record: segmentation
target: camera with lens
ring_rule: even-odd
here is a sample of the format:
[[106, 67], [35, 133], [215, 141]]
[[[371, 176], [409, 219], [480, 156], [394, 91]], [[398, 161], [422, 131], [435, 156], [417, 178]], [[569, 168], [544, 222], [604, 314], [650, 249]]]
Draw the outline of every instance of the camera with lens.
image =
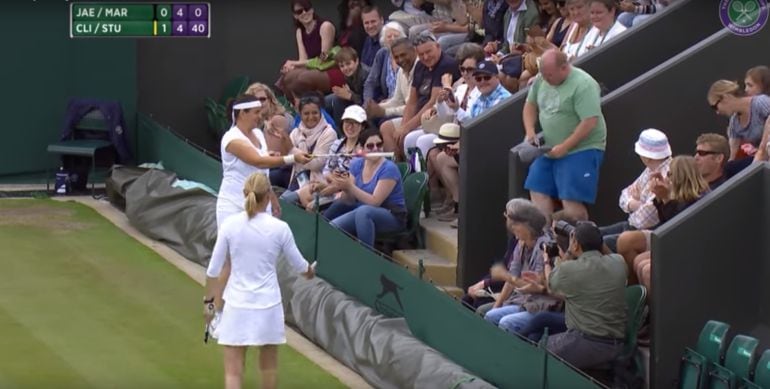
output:
[[555, 223], [554, 228], [554, 232], [558, 235], [563, 236], [569, 238], [574, 231], [575, 227], [566, 221], [560, 220]]

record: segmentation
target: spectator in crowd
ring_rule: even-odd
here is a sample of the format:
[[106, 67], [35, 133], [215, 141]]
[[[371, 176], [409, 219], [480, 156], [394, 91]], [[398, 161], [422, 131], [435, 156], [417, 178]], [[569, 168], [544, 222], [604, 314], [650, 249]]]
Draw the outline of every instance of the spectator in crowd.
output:
[[770, 95], [770, 69], [766, 66], [757, 66], [747, 70], [744, 82], [746, 95], [750, 96], [754, 96], [762, 94], [765, 95]]
[[[543, 311], [535, 313], [528, 323], [523, 326], [519, 331], [520, 335], [536, 342], [540, 341], [547, 328], [549, 336], [567, 331], [563, 303], [561, 307], [557, 306], [552, 311]], [[557, 257], [563, 260], [569, 259], [568, 254], [570, 243], [570, 237], [555, 233], [555, 227], [558, 222], [562, 221], [572, 226], [576, 225], [577, 221], [561, 209], [551, 216], [552, 222], [550, 233], [557, 245], [559, 253]], [[544, 264], [548, 264], [551, 259], [549, 253], [544, 250], [543, 255]], [[553, 296], [558, 298], [561, 296]]]
[[229, 217], [219, 230], [207, 271], [206, 291], [203, 303], [206, 323], [210, 323], [214, 317], [217, 282], [226, 263], [232, 261], [232, 283], [228, 283], [225, 289], [227, 304], [217, 324], [213, 334], [224, 347], [225, 383], [226, 388], [241, 388], [246, 350], [250, 345], [259, 347], [259, 365], [262, 388], [268, 389], [277, 388], [278, 371], [278, 345], [286, 342], [284, 331], [284, 317], [276, 266], [278, 261], [285, 258], [289, 268], [309, 279], [314, 277], [314, 269], [302, 256], [295, 243], [289, 226], [284, 222], [270, 216], [266, 211], [272, 190], [265, 174], [255, 173], [247, 178], [241, 190], [241, 200], [246, 211]]
[[[264, 134], [268, 149], [270, 154], [283, 155], [289, 154], [293, 148], [290, 137], [290, 123], [285, 116], [277, 115], [265, 123], [264, 130]], [[292, 172], [293, 164], [271, 168], [269, 171], [269, 176], [271, 184], [282, 188], [288, 187]]]
[[[489, 56], [497, 52], [499, 47], [505, 38], [506, 34], [506, 29], [504, 19], [508, 9], [508, 4], [507, 0], [484, 0], [482, 14], [482, 25], [484, 28], [484, 37], [483, 42], [485, 53]], [[519, 4], [516, 4], [518, 9]]]
[[333, 67], [324, 72], [307, 67], [309, 59], [317, 58], [326, 61], [334, 58], [327, 58], [334, 44], [335, 34], [335, 27], [331, 22], [321, 19], [315, 12], [309, 0], [292, 0], [291, 4], [296, 30], [296, 40], [298, 52], [297, 60], [287, 60], [281, 68], [282, 77], [277, 84], [290, 99], [297, 96], [301, 96], [307, 91], [320, 91], [324, 93], [329, 93], [332, 86], [340, 86], [344, 84], [344, 77], [338, 67]]
[[370, 0], [340, 0], [337, 8], [339, 16], [339, 26], [340, 26], [336, 40], [340, 46], [353, 48], [357, 53], [361, 53], [364, 43], [365, 37], [367, 36], [363, 26], [361, 14], [362, 8], [367, 6], [371, 6]]
[[435, 175], [436, 175], [448, 194], [443, 207], [437, 210], [438, 220], [450, 222], [450, 226], [456, 228], [459, 208], [459, 191], [460, 179], [459, 174], [460, 126], [454, 123], [446, 123], [441, 126], [438, 136], [434, 141], [438, 153], [435, 153], [436, 157], [432, 169]]
[[722, 135], [713, 133], [707, 133], [699, 136], [696, 141], [696, 149], [694, 159], [699, 172], [712, 191], [727, 180], [727, 176], [724, 169], [730, 153], [728, 139]]
[[725, 80], [719, 80], [712, 84], [707, 96], [708, 102], [718, 114], [730, 117], [727, 132], [730, 145], [730, 161], [734, 161], [728, 167], [728, 171], [735, 172], [750, 164], [752, 159], [761, 160], [766, 159], [766, 143], [761, 142], [766, 128], [770, 126], [770, 96], [765, 95], [747, 96], [736, 82]]
[[619, 4], [619, 9], [624, 12], [619, 15], [618, 20], [623, 25], [628, 28], [639, 25], [667, 7], [669, 5], [675, 2], [675, 0], [647, 0], [641, 1], [625, 0], [621, 0]]
[[622, 258], [616, 254], [602, 255], [603, 242], [600, 231], [593, 223], [579, 223], [570, 237], [569, 252], [574, 259], [565, 260], [557, 259], [554, 267], [549, 263], [545, 263], [545, 276], [550, 293], [562, 296], [565, 301], [566, 331], [549, 337], [547, 347], [549, 351], [559, 356], [578, 369], [586, 369], [599, 366], [612, 361], [622, 352], [625, 340], [625, 331], [627, 319], [625, 293], [627, 267]]
[[438, 96], [436, 105], [434, 110], [428, 112], [443, 117], [451, 117], [455, 121], [462, 123], [469, 117], [471, 108], [480, 95], [480, 91], [476, 87], [476, 83], [474, 77], [474, 73], [477, 69], [478, 65], [484, 61], [484, 53], [482, 48], [478, 44], [472, 43], [466, 43], [458, 50], [456, 58], [459, 64], [460, 79], [453, 87], [451, 75], [446, 74], [442, 76], [442, 90]]
[[260, 111], [263, 123], [270, 121], [274, 117], [278, 115], [283, 116], [290, 122], [294, 119], [292, 116], [280, 102], [279, 102], [271, 88], [265, 84], [257, 82], [250, 85], [244, 93], [248, 95], [252, 95], [256, 97], [258, 101], [262, 104]]
[[536, 78], [529, 91], [523, 113], [523, 119], [527, 142], [537, 144], [535, 126], [538, 121], [543, 130], [545, 145], [551, 149], [548, 153], [535, 159], [530, 167], [525, 186], [534, 202], [548, 215], [553, 214], [553, 199], [560, 199], [567, 212], [581, 220], [587, 220], [588, 214], [585, 204], [592, 204], [596, 199], [599, 169], [602, 161], [606, 142], [606, 125], [601, 110], [599, 85], [591, 76], [581, 69], [572, 67], [567, 60], [566, 53], [553, 49], [542, 55], [541, 77]]
[[[671, 162], [668, 177], [655, 173], [651, 182], [652, 190], [655, 195], [653, 202], [657, 210], [660, 224], [667, 222], [693, 204], [709, 191], [709, 186], [698, 170], [694, 157], [689, 156], [677, 156]], [[617, 242], [618, 253], [622, 255], [630, 269], [628, 281], [629, 285], [639, 282], [649, 288], [650, 284], [649, 271], [651, 230], [642, 230], [640, 231], [628, 231], [621, 234]]]
[[[301, 152], [311, 154], [328, 154], [332, 144], [337, 138], [337, 133], [326, 121], [321, 115], [322, 100], [318, 95], [310, 94], [300, 99], [298, 110], [301, 118], [301, 124], [291, 132], [290, 136], [295, 152]], [[286, 195], [291, 191], [296, 191], [311, 181], [319, 181], [323, 178], [322, 171], [327, 158], [317, 158], [307, 163], [294, 162], [291, 180]]]
[[[379, 104], [370, 99], [365, 98], [367, 115], [371, 119], [383, 119], [391, 117], [400, 117], [403, 113], [410, 91], [417, 59], [416, 49], [409, 38], [401, 38], [394, 42], [391, 48], [392, 57], [399, 67], [396, 77], [396, 86], [392, 97], [381, 102]], [[400, 122], [400, 118], [382, 122], [382, 128], [388, 126], [391, 128], [382, 131], [393, 133]], [[390, 149], [386, 148], [386, 150], [393, 150], [392, 146]]]
[[480, 93], [480, 95], [470, 108], [469, 120], [479, 117], [483, 113], [511, 96], [511, 95], [500, 83], [498, 70], [496, 64], [490, 61], [484, 61], [478, 65], [476, 70], [472, 73], [476, 86]]
[[539, 28], [540, 32], [544, 35], [548, 32], [560, 16], [556, 0], [538, 0], [537, 4], [539, 12], [539, 18], [536, 26]]
[[483, 279], [469, 287], [462, 299], [465, 306], [475, 311], [482, 306], [486, 306], [488, 311], [492, 306], [505, 284], [505, 281], [495, 281], [491, 277], [492, 268], [498, 267], [502, 267], [503, 270], [508, 269], [518, 242], [515, 237], [509, 237], [505, 253], [500, 261], [494, 261], [490, 269], [490, 274], [487, 274]]
[[399, 9], [390, 14], [388, 19], [392, 21], [396, 21], [404, 25], [408, 28], [419, 25], [425, 25], [435, 21], [440, 20], [448, 15], [440, 15], [436, 12], [436, 8], [434, 3], [430, 1], [420, 0], [390, 0]]
[[[289, 129], [292, 130], [300, 126], [301, 122], [301, 116], [299, 113], [300, 109], [299, 106], [301, 101], [300, 97], [295, 97], [294, 100], [294, 104], [293, 104], [295, 112], [297, 112], [291, 125]], [[333, 128], [335, 128], [335, 124], [334, 120], [331, 115], [325, 108], [325, 105], [321, 109], [321, 115], [326, 122]], [[305, 93], [302, 97], [312, 96], [311, 95], [315, 96], [322, 101], [324, 101], [324, 95], [317, 91], [315, 91]]]
[[362, 105], [364, 84], [369, 74], [369, 69], [361, 63], [355, 50], [349, 47], [342, 47], [335, 57], [336, 64], [345, 77], [345, 85], [338, 87], [332, 87], [332, 94], [327, 95], [325, 99], [326, 108], [332, 112], [333, 120], [338, 124], [345, 108], [352, 104]]
[[392, 54], [392, 46], [395, 41], [407, 37], [403, 27], [398, 22], [389, 22], [383, 26], [381, 34], [381, 47], [375, 56], [374, 61], [364, 86], [363, 100], [366, 102], [373, 100], [373, 102], [380, 102], [391, 97], [395, 94], [399, 68]]
[[[418, 128], [421, 122], [422, 115], [435, 104], [438, 95], [442, 88], [441, 78], [443, 74], [452, 74], [453, 81], [459, 78], [459, 72], [458, 65], [455, 59], [442, 52], [440, 47], [432, 35], [422, 35], [414, 40], [415, 45], [419, 60], [415, 66], [414, 76], [402, 118], [397, 129], [392, 133], [384, 133], [387, 151], [395, 151], [405, 157], [409, 148], [417, 147], [417, 139], [426, 132]], [[423, 146], [426, 152], [432, 145], [428, 144]], [[384, 132], [386, 127], [382, 126]]]
[[373, 65], [376, 54], [381, 47], [380, 39], [380, 35], [384, 22], [379, 10], [376, 6], [368, 6], [363, 8], [361, 12], [362, 22], [367, 36], [365, 39], [360, 56], [362, 61], [367, 67], [371, 67]]
[[[359, 141], [359, 136], [366, 125], [366, 114], [363, 108], [357, 105], [351, 105], [346, 108], [342, 116], [343, 137], [334, 141], [330, 147], [330, 154], [335, 154], [328, 158], [323, 170], [323, 179], [319, 181], [313, 181], [293, 194], [283, 196], [284, 200], [294, 203], [298, 203], [310, 211], [314, 209], [316, 205], [321, 206], [327, 204], [337, 198], [341, 189], [335, 186], [333, 182], [334, 174], [338, 174], [348, 172], [353, 156], [360, 150]], [[319, 194], [319, 204], [314, 203], [314, 194]]]
[[560, 16], [552, 25], [548, 31], [546, 37], [547, 40], [557, 47], [561, 47], [568, 30], [572, 23], [570, 16], [569, 8], [566, 5], [566, 0], [557, 0], [556, 4], [559, 12]]
[[[382, 157], [366, 157], [353, 159], [348, 173], [333, 174], [332, 184], [344, 192], [324, 213], [324, 217], [331, 220], [331, 224], [355, 236], [365, 245], [374, 246], [376, 233], [392, 232], [406, 229], [407, 213], [400, 171], [394, 162]], [[382, 152], [383, 140], [378, 130], [370, 129], [361, 134], [359, 141], [365, 152]]]
[[534, 37], [529, 36], [528, 39], [528, 43], [525, 47], [525, 51], [522, 55], [522, 63], [523, 67], [518, 81], [517, 90], [522, 89], [530, 83], [533, 77], [540, 73], [538, 63], [543, 53], [549, 49], [556, 48], [558, 47], [549, 42], [546, 38], [540, 36]]
[[499, 298], [485, 315], [485, 320], [509, 332], [518, 332], [531, 318], [533, 314], [539, 311], [547, 311], [559, 304], [557, 300], [547, 295], [544, 279], [543, 246], [551, 239], [545, 233], [546, 217], [534, 204], [524, 199], [512, 199], [507, 205], [505, 214], [507, 225], [518, 241], [509, 269], [493, 268], [491, 274], [492, 278], [496, 280], [505, 280], [505, 284]]
[[[443, 51], [451, 55], [455, 55], [459, 46], [468, 40], [469, 30], [469, 20], [465, 3], [461, 0], [450, 0], [448, 5], [436, 4], [436, 8], [442, 9], [442, 12], [449, 12], [451, 16], [447, 19], [443, 19], [436, 21], [430, 23], [427, 28], [436, 38]], [[410, 28], [410, 36], [414, 36], [412, 33], [416, 27]]]
[[539, 18], [539, 10], [533, 0], [506, 0], [508, 7], [502, 22], [502, 28], [504, 32], [503, 40], [499, 42], [488, 42], [485, 51], [489, 53], [496, 53], [500, 56], [511, 54], [516, 54], [522, 51], [520, 45], [526, 42], [527, 32], [532, 27], [537, 25]]
[[642, 131], [635, 145], [635, 152], [640, 158], [645, 168], [639, 177], [621, 192], [619, 202], [620, 207], [628, 216], [628, 220], [600, 228], [605, 242], [610, 250], [617, 252], [616, 244], [618, 237], [622, 232], [632, 230], [641, 230], [654, 228], [659, 222], [657, 210], [653, 202], [655, 197], [650, 184], [652, 178], [658, 174], [665, 177], [668, 173], [672, 152], [666, 134], [656, 129], [649, 129]]
[[585, 41], [585, 37], [592, 26], [590, 18], [590, 12], [588, 0], [567, 0], [566, 4], [569, 10], [572, 23], [561, 46], [561, 50], [566, 54], [569, 61], [573, 61], [579, 56], [586, 52]]
[[586, 50], [590, 50], [600, 46], [606, 42], [623, 33], [627, 29], [622, 24], [616, 21], [617, 7], [615, 0], [590, 0], [589, 11], [590, 9], [590, 19], [593, 26], [586, 35], [584, 39], [584, 46]]

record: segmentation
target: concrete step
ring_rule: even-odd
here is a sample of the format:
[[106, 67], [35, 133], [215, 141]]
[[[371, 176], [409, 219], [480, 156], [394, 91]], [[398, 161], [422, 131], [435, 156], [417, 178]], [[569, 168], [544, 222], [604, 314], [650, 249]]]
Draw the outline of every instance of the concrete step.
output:
[[429, 250], [448, 261], [455, 264], [457, 263], [458, 250], [457, 239], [458, 230], [451, 227], [449, 222], [440, 222], [434, 214], [429, 218], [422, 218], [420, 222], [425, 232], [426, 249]]
[[419, 264], [419, 260], [423, 259], [423, 265], [425, 269], [423, 279], [432, 281], [434, 284], [447, 287], [455, 287], [456, 283], [456, 263], [449, 261], [443, 257], [438, 255], [430, 250], [395, 250], [392, 256], [395, 262], [405, 267], [413, 274], [418, 275]]

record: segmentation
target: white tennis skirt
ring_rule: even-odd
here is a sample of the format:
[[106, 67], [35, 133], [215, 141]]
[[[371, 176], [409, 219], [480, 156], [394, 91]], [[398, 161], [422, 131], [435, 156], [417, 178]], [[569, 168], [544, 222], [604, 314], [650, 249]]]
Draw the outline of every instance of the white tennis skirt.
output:
[[231, 346], [253, 346], [286, 344], [284, 322], [284, 316], [282, 303], [272, 307], [263, 309], [252, 309], [236, 308], [225, 304], [220, 321], [217, 325], [214, 334], [219, 344]]

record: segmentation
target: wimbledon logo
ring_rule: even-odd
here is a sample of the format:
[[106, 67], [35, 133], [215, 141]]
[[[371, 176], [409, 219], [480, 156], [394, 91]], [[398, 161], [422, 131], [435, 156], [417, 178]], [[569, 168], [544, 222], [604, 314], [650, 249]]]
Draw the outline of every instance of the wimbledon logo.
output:
[[737, 35], [746, 36], [752, 35], [758, 32], [764, 27], [768, 20], [768, 9], [767, 0], [721, 0], [720, 5], [720, 18], [723, 25]]

